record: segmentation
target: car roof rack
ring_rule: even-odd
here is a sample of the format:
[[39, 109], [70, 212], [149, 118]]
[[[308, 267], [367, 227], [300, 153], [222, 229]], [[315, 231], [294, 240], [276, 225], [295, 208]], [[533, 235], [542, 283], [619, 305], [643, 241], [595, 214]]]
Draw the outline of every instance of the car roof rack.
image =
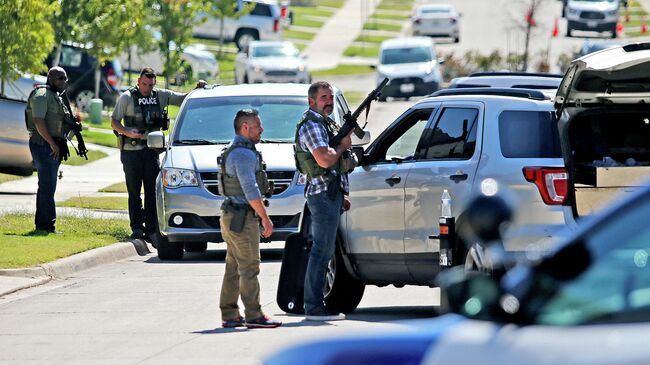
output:
[[495, 88], [455, 88], [453, 89], [443, 89], [435, 92], [430, 96], [449, 96], [472, 95], [480, 95], [503, 96], [522, 98], [536, 100], [550, 100], [549, 96], [538, 90], [530, 89]]
[[565, 76], [561, 74], [546, 73], [526, 72], [519, 72], [497, 71], [491, 71], [489, 72], [476, 72], [469, 75], [469, 77], [490, 76], [530, 76], [539, 77], [558, 78], [562, 78]]

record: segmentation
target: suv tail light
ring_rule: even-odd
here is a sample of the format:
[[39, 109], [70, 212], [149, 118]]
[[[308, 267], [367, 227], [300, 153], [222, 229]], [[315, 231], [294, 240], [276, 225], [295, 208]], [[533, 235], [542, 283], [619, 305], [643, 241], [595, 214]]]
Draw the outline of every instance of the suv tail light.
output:
[[273, 25], [273, 32], [278, 32], [279, 30], [279, 19], [275, 19]]
[[565, 168], [549, 167], [523, 167], [523, 174], [527, 181], [534, 183], [537, 187], [544, 202], [549, 205], [562, 205], [567, 195], [568, 187], [567, 173]]
[[118, 78], [113, 68], [111, 67], [109, 67], [107, 71], [107, 82], [113, 87], [117, 87], [118, 82]]

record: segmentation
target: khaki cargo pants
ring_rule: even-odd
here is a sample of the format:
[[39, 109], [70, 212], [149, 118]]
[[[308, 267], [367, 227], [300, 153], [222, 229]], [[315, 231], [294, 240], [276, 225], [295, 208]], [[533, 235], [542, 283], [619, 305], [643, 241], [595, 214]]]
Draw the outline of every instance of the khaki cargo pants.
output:
[[260, 288], [258, 278], [261, 260], [260, 255], [260, 231], [258, 219], [253, 212], [247, 212], [246, 218], [243, 230], [238, 233], [232, 232], [229, 228], [233, 216], [232, 212], [222, 212], [220, 223], [223, 237], [227, 245], [227, 252], [225, 262], [225, 272], [220, 297], [220, 305], [222, 320], [231, 320], [240, 316], [238, 301], [240, 294], [245, 310], [245, 320], [252, 320], [262, 316], [260, 301]]

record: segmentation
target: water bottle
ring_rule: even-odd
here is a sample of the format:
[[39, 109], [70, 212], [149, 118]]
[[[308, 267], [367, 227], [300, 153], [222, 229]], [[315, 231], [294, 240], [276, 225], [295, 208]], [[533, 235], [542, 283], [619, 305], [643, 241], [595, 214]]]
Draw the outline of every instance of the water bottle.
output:
[[452, 217], [451, 210], [451, 197], [447, 189], [444, 189], [444, 190], [441, 197], [441, 217]]

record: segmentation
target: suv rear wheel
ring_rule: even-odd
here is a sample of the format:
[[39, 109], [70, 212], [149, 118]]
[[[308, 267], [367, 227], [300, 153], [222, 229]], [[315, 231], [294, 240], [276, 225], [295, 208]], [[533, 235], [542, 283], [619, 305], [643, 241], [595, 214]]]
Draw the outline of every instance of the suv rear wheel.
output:
[[237, 46], [239, 50], [244, 50], [250, 42], [255, 40], [259, 40], [259, 35], [257, 31], [253, 29], [241, 29], [237, 31], [234, 39]]
[[337, 247], [335, 251], [335, 256], [329, 262], [326, 273], [325, 287], [324, 289], [326, 306], [331, 309], [346, 313], [354, 311], [362, 299], [365, 288], [365, 284], [351, 276], [346, 269], [340, 249], [340, 243], [337, 239]]

